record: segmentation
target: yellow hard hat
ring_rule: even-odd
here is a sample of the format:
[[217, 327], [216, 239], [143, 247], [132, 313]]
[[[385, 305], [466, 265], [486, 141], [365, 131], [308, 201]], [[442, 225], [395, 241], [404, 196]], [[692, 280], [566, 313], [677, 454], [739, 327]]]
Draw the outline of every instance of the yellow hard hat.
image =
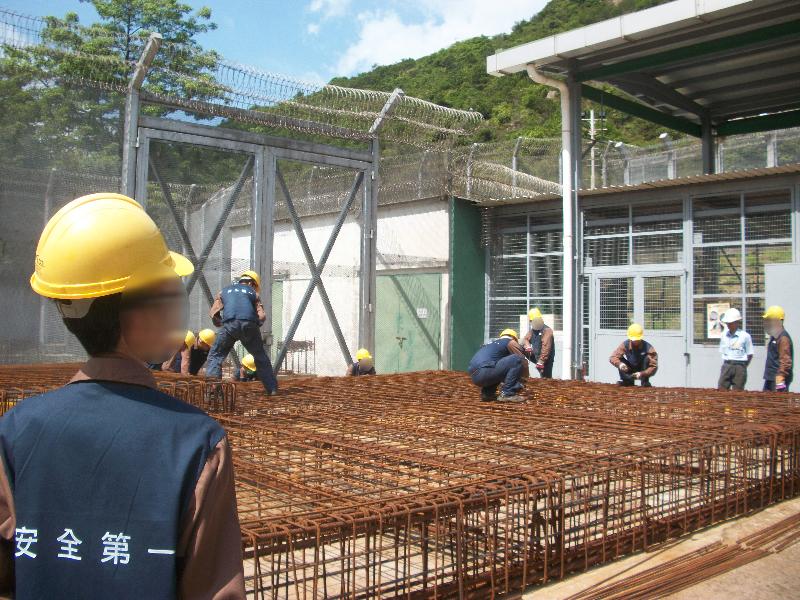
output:
[[260, 276], [256, 272], [251, 270], [247, 270], [242, 273], [239, 278], [240, 282], [243, 279], [252, 279], [260, 289]]
[[187, 331], [184, 341], [185, 344], [187, 348], [191, 348], [195, 345], [196, 339], [195, 334], [191, 331]]
[[247, 354], [242, 358], [241, 363], [247, 370], [252, 371], [256, 371], [256, 367], [255, 363], [254, 358], [251, 354]]
[[134, 275], [144, 282], [149, 274], [154, 274], [167, 270], [181, 276], [189, 275], [194, 269], [192, 263], [182, 255], [169, 251], [158, 227], [137, 202], [125, 196], [114, 193], [98, 193], [81, 197], [68, 203], [51, 218], [43, 230], [36, 251], [35, 270], [30, 279], [31, 286], [36, 293], [49, 298], [74, 300], [95, 298], [123, 292]]
[[513, 339], [518, 340], [518, 335], [516, 331], [512, 329], [504, 329], [504, 330], [500, 332], [499, 337], [509, 336], [515, 338]]
[[643, 328], [640, 324], [634, 323], [628, 327], [627, 332], [627, 336], [629, 340], [633, 341], [637, 341], [642, 340], [644, 336], [644, 332]]
[[542, 318], [542, 314], [539, 308], [538, 307], [530, 310], [528, 314], [528, 317], [530, 321], [534, 321], [533, 320], [538, 318], [538, 319]]
[[211, 347], [214, 343], [216, 338], [216, 334], [214, 330], [210, 329], [202, 329], [198, 335], [201, 341]]
[[763, 319], [774, 319], [785, 320], [785, 311], [781, 306], [777, 305], [773, 305], [768, 307], [763, 315]]
[[363, 348], [360, 348], [356, 353], [356, 360], [359, 361], [366, 359], [372, 358], [372, 357], [370, 353], [367, 349]]

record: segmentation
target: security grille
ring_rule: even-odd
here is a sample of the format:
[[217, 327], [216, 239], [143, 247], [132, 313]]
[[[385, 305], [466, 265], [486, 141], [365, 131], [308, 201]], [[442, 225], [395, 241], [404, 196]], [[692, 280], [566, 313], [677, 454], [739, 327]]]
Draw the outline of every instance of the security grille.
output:
[[584, 260], [587, 267], [677, 263], [682, 261], [683, 227], [683, 210], [681, 201], [673, 201], [654, 205], [633, 206], [629, 205], [586, 209], [583, 213], [584, 223]]
[[707, 314], [710, 304], [728, 303], [742, 311], [745, 329], [750, 333], [755, 345], [764, 345], [765, 340], [761, 315], [764, 309], [764, 264], [792, 262], [791, 191], [786, 189], [698, 198], [693, 201], [693, 303], [694, 343], [716, 345], [717, 339], [708, 339]]
[[545, 314], [553, 314], [556, 329], [560, 329], [562, 322], [562, 270], [563, 266], [562, 229], [560, 214], [546, 214], [537, 213], [529, 215], [490, 217], [490, 269], [488, 335], [492, 335], [506, 327], [518, 327], [519, 317], [533, 307], [537, 307]]
[[616, 277], [614, 278], [604, 278], [599, 280], [599, 329], [624, 330], [633, 322], [634, 314], [634, 277]]
[[656, 276], [652, 277], [645, 277], [643, 282], [644, 326], [646, 330], [670, 330], [677, 331], [681, 329], [681, 287], [680, 276]]

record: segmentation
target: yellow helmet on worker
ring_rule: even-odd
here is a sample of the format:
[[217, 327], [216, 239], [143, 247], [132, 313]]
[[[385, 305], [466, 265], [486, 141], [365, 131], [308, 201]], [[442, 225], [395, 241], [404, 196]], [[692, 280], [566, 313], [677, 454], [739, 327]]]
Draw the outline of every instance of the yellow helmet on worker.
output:
[[238, 281], [248, 280], [252, 280], [256, 285], [256, 287], [260, 289], [260, 276], [254, 271], [250, 270], [246, 270], [239, 276]]
[[365, 359], [371, 359], [372, 357], [371, 353], [365, 348], [361, 348], [357, 350], [355, 358], [356, 358], [356, 361], [361, 361]]
[[198, 334], [198, 336], [202, 342], [209, 346], [213, 346], [216, 338], [216, 334], [214, 330], [210, 329], [202, 329]]
[[241, 363], [248, 371], [254, 372], [256, 371], [256, 367], [255, 363], [254, 358], [251, 354], [247, 354], [242, 358]]
[[631, 341], [641, 341], [644, 337], [644, 331], [642, 326], [637, 323], [633, 323], [628, 327], [627, 332], [627, 338]]
[[518, 341], [519, 337], [517, 332], [513, 329], [507, 328], [500, 332], [499, 337], [512, 337], [513, 339]]
[[190, 349], [194, 346], [196, 341], [196, 336], [191, 330], [187, 331], [184, 339], [184, 343], [186, 348]]
[[781, 321], [785, 319], [785, 311], [781, 306], [777, 305], [773, 305], [768, 307], [764, 313], [763, 316], [764, 319], [776, 319]]
[[536, 307], [531, 309], [528, 313], [528, 318], [531, 322], [535, 319], [539, 319], [543, 318], [543, 316], [539, 308], [537, 307]]
[[123, 292], [139, 286], [144, 287], [165, 277], [184, 276], [191, 274], [195, 268], [187, 258], [169, 250], [163, 237], [156, 224], [138, 203], [129, 197], [115, 193], [95, 193], [77, 198], [60, 209], [49, 221], [42, 232], [36, 251], [35, 270], [30, 279], [31, 288], [43, 297], [66, 300], [92, 299]]

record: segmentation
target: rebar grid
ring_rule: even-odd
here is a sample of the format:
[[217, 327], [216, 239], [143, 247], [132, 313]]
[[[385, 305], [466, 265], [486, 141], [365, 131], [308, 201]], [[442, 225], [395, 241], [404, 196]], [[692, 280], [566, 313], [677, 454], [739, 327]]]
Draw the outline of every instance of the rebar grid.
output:
[[[248, 593], [255, 598], [483, 597], [524, 589], [650, 546], [664, 540], [797, 494], [800, 490], [798, 452], [800, 441], [800, 398], [793, 395], [721, 392], [695, 389], [631, 389], [576, 382], [530, 381], [523, 405], [484, 403], [465, 375], [446, 371], [362, 378], [301, 378], [284, 380], [278, 398], [266, 398], [259, 383], [224, 383], [157, 373], [160, 388], [207, 409], [226, 427], [233, 448]], [[10, 399], [62, 384], [75, 371], [75, 365], [0, 368], [0, 398], [6, 407]]]

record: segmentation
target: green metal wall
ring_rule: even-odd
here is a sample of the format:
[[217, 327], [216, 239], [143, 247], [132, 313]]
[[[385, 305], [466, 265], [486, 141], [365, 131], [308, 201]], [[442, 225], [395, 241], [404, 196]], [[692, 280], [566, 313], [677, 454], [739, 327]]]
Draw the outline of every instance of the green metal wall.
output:
[[450, 350], [451, 361], [450, 368], [456, 370], [465, 370], [474, 352], [484, 342], [485, 302], [485, 252], [481, 245], [481, 211], [474, 204], [458, 198], [451, 198], [450, 223], [450, 328], [451, 341]]
[[438, 369], [440, 364], [441, 348], [441, 274], [426, 274], [379, 275], [377, 279], [376, 302], [376, 341], [375, 364], [378, 373], [391, 373]]

